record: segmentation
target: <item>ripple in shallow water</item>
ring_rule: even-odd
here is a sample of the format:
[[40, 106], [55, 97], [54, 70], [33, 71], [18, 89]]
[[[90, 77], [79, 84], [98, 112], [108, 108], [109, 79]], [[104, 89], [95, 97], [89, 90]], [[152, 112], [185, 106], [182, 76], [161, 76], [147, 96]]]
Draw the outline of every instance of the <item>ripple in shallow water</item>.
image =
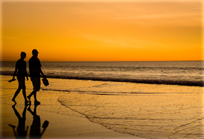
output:
[[196, 95], [194, 94], [157, 94], [147, 95], [143, 94], [137, 95], [106, 95], [80, 94], [74, 93], [76, 94], [70, 94], [64, 95], [59, 98], [59, 102], [63, 105], [75, 111], [84, 115], [92, 122], [100, 124], [104, 126], [109, 129], [122, 133], [129, 134], [136, 136], [148, 138], [159, 138], [166, 139], [164, 138], [181, 139], [193, 139], [191, 138], [200, 139], [204, 137], [202, 127], [203, 118], [198, 118], [202, 116], [202, 105], [201, 94]]

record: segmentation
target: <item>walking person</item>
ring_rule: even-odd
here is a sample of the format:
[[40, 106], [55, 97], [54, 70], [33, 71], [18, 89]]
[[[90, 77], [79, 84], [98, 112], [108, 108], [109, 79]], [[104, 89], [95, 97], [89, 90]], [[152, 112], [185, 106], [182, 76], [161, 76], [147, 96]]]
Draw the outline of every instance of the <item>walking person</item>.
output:
[[26, 76], [28, 81], [28, 79], [26, 67], [26, 62], [24, 60], [26, 56], [26, 53], [25, 52], [21, 52], [21, 58], [16, 62], [15, 69], [12, 80], [10, 81], [14, 81], [15, 79], [16, 74], [17, 72], [18, 88], [15, 93], [12, 99], [12, 101], [16, 103], [15, 99], [19, 93], [22, 88], [22, 92], [25, 100], [25, 104], [29, 103], [28, 102], [26, 96], [26, 89], [25, 82], [25, 78]]
[[46, 78], [43, 73], [41, 69], [41, 65], [40, 60], [36, 57], [38, 57], [38, 51], [35, 49], [32, 50], [32, 55], [34, 55], [30, 58], [29, 63], [29, 68], [30, 76], [33, 86], [33, 90], [29, 96], [26, 97], [30, 100], [28, 101], [30, 101], [31, 96], [34, 95], [34, 103], [35, 105], [39, 105], [40, 103], [37, 99], [37, 91], [41, 90], [40, 89], [40, 74], [42, 74], [42, 75], [46, 80]]

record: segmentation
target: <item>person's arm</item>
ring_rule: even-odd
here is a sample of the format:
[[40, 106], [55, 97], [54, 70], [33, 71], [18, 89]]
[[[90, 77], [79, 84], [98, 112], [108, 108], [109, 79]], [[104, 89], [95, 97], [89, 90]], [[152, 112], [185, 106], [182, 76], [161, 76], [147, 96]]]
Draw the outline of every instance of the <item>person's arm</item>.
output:
[[44, 74], [41, 69], [41, 63], [39, 59], [38, 58], [39, 63], [40, 73], [42, 74], [43, 78], [46, 78]]
[[15, 69], [12, 80], [16, 79], [15, 78], [16, 73], [18, 68], [17, 67], [17, 63], [16, 61]]
[[15, 137], [17, 137], [17, 133], [15, 131], [15, 126], [10, 124], [8, 125], [11, 127], [12, 127]]
[[43, 78], [46, 78], [41, 69], [40, 67], [40, 73], [42, 74]]
[[46, 128], [43, 128], [43, 130], [40, 134], [39, 136], [42, 137], [43, 133], [45, 132]]
[[50, 123], [46, 120], [45, 122], [44, 120], [43, 126], [42, 124], [43, 130], [40, 134], [40, 138], [42, 136], [49, 124]]
[[28, 64], [29, 70], [29, 74], [31, 80], [31, 65], [30, 67], [31, 64], [29, 59], [29, 66]]
[[[28, 79], [27, 68], [25, 73], [26, 73], [26, 77], [28, 81]], [[27, 63], [26, 66], [27, 67]]]

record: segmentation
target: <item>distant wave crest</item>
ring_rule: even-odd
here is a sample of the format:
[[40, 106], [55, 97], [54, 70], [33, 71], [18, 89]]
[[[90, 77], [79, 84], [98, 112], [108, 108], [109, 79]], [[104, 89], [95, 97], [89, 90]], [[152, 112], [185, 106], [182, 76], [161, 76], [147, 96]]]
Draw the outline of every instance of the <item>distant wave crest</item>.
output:
[[[192, 86], [199, 86], [203, 87], [204, 85], [204, 81], [202, 80], [191, 81], [187, 80], [177, 79], [167, 79], [169, 78], [163, 79], [134, 79], [130, 78], [110, 77], [90, 76], [80, 76], [62, 75], [46, 75], [47, 78], [52, 78], [69, 79], [87, 80], [100, 81], [106, 81], [119, 82], [123, 82], [140, 83], [157, 84], [177, 85]], [[0, 75], [13, 75], [13, 72], [7, 71], [2, 71], [1, 70]]]

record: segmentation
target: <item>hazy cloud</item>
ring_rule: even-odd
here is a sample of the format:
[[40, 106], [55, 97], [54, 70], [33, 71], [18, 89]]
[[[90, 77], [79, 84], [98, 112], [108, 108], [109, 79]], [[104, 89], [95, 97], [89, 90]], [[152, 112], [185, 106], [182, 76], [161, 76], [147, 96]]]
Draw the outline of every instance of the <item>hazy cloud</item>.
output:
[[163, 46], [163, 44], [154, 42], [147, 41], [149, 42], [139, 40], [135, 40], [134, 38], [134, 40], [126, 38], [124, 43], [124, 41], [119, 41], [103, 38], [94, 36], [83, 34], [83, 37], [89, 40], [90, 41], [99, 41], [97, 42], [102, 43], [106, 45], [107, 46], [122, 47], [127, 47], [142, 48], [148, 48], [145, 46], [147, 46], [151, 45], [152, 47], [157, 46]]

